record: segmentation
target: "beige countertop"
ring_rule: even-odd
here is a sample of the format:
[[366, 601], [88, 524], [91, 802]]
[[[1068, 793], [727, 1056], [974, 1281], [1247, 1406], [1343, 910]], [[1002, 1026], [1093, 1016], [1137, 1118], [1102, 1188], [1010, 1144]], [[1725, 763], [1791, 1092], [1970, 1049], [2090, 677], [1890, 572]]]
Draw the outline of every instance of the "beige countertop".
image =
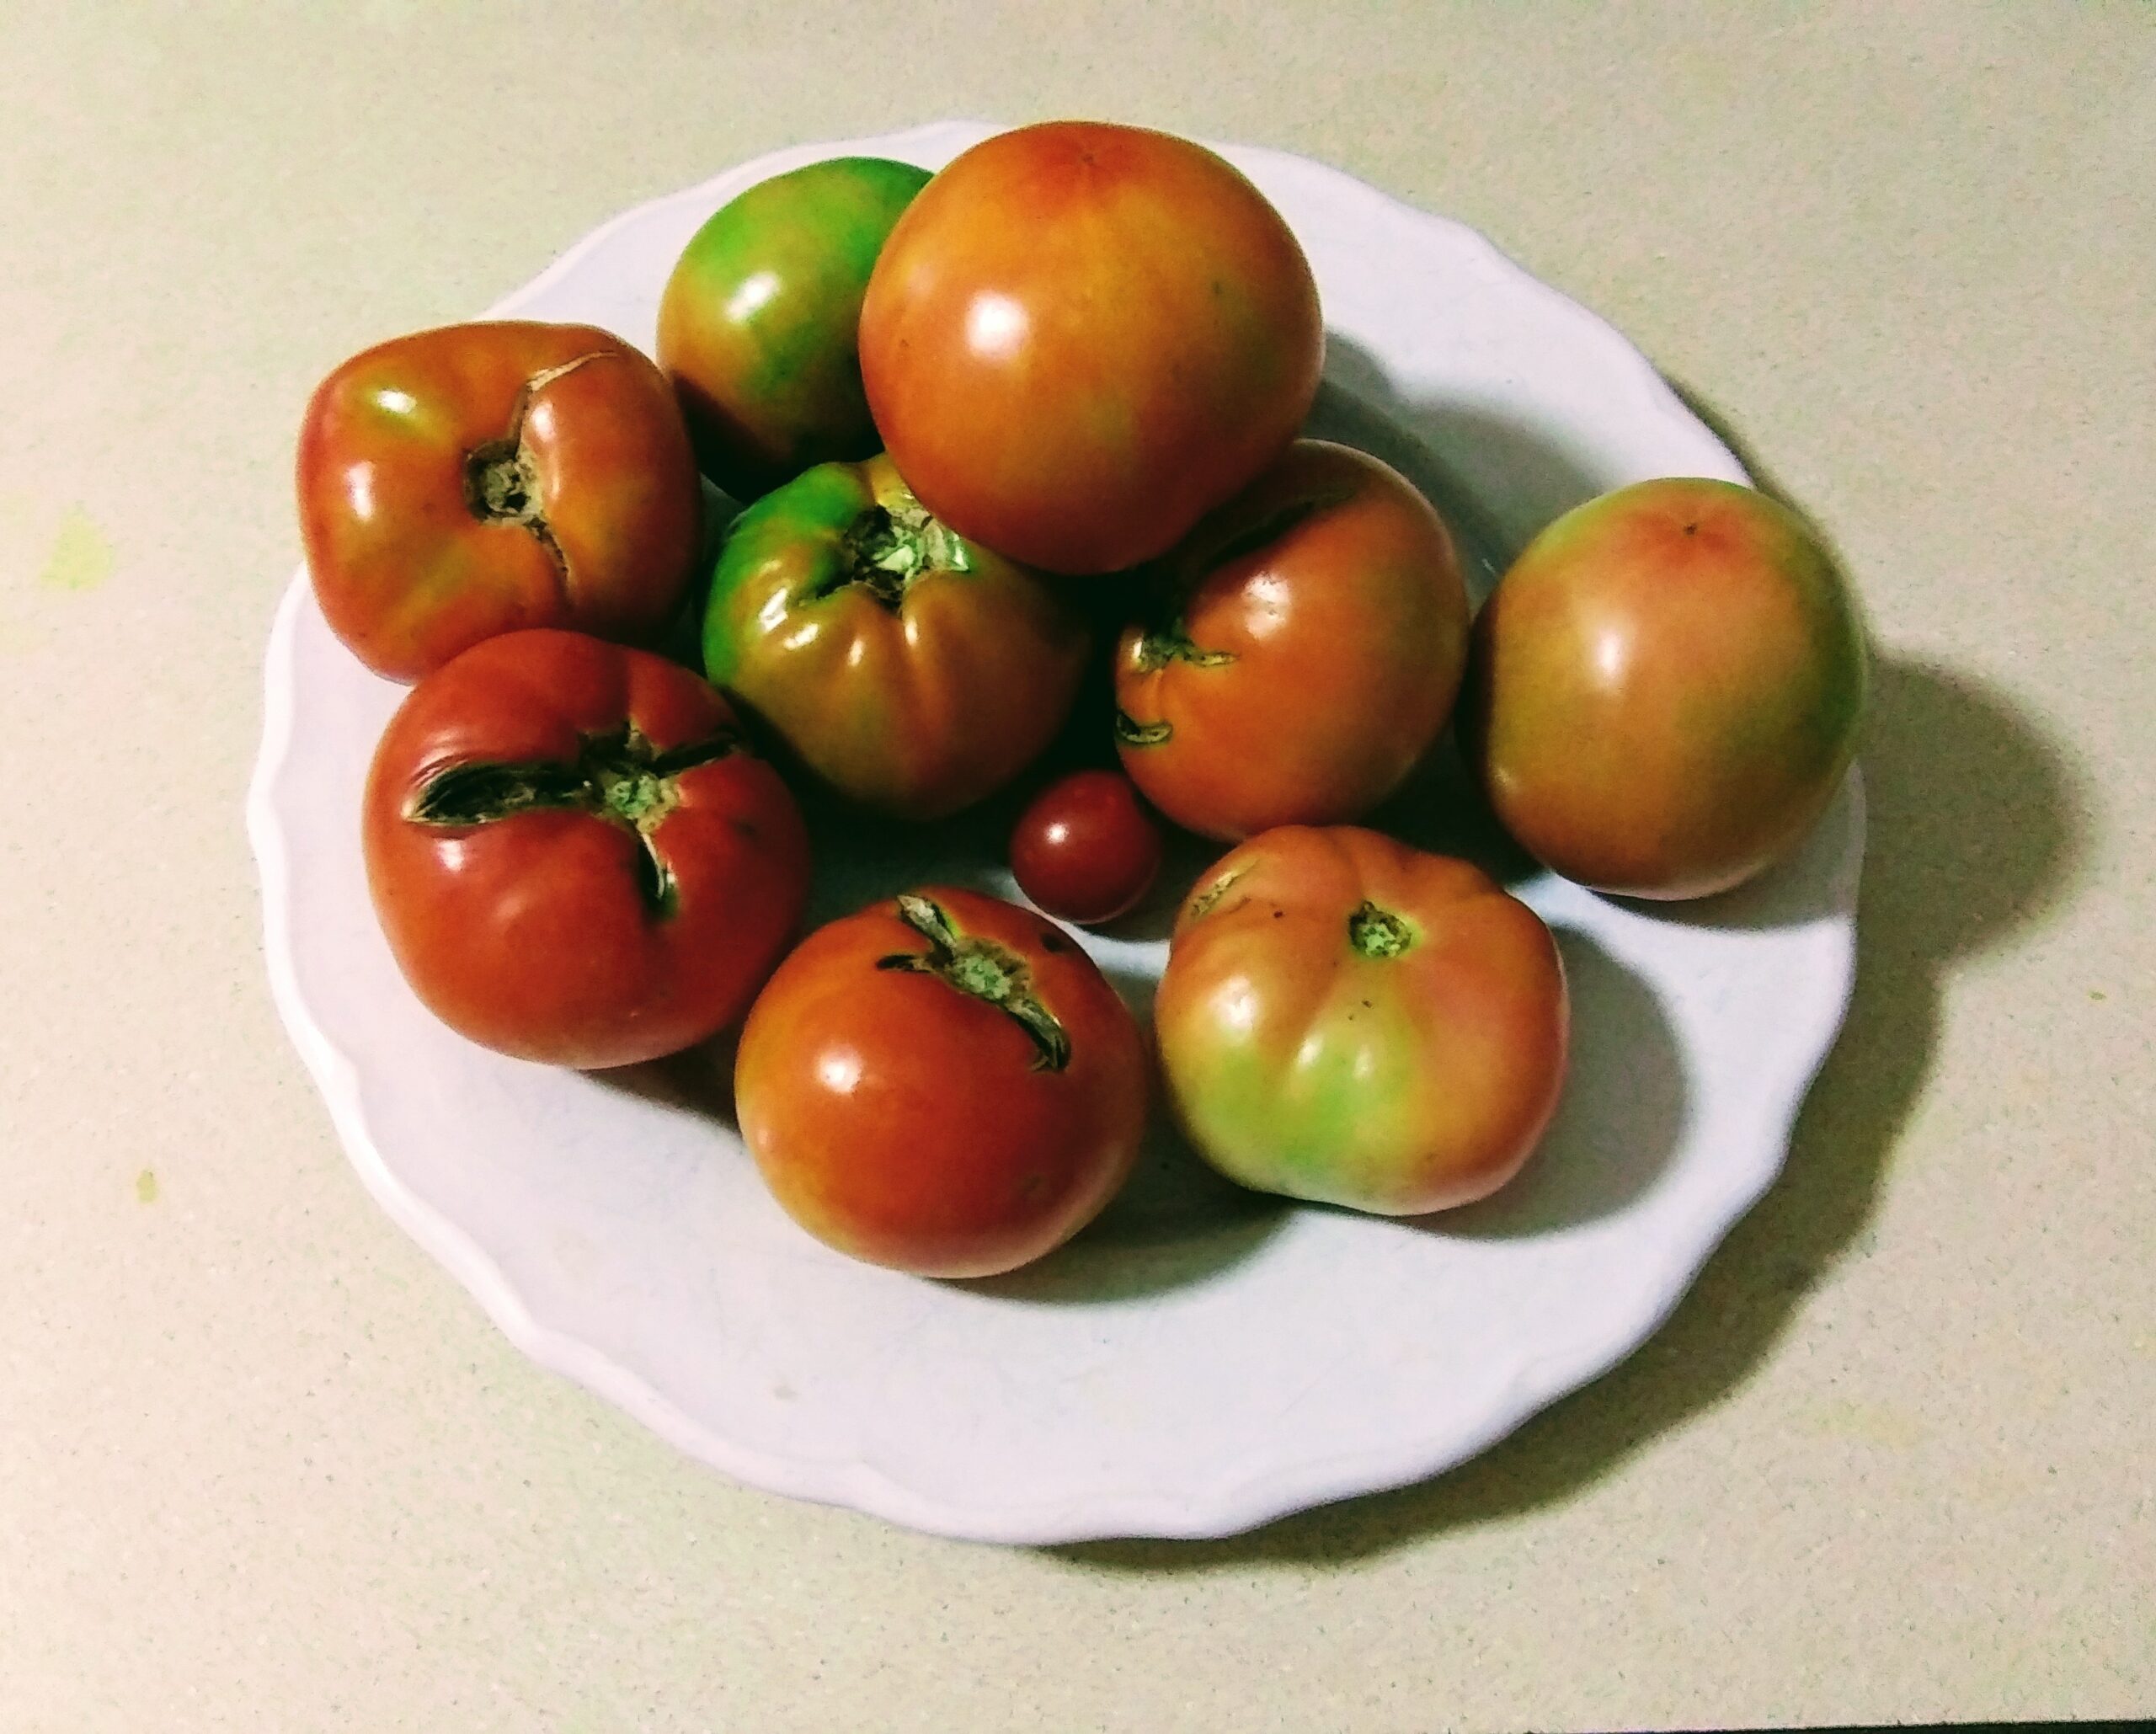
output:
[[[0, 840], [0, 1731], [253, 1730], [1422, 1729], [2125, 1714], [2156, 1709], [2156, 1057], [2151, 456], [2156, 456], [2156, 10], [2138, 3], [1819, 5], [947, 5], [151, 7], [13, 3], [0, 44], [0, 711], [11, 813]], [[613, 211], [774, 147], [958, 115], [1014, 120], [1091, 114], [1305, 152], [1469, 223], [1629, 333], [1829, 530], [1868, 603], [1882, 659], [1867, 757], [1873, 810], [1854, 1013], [1805, 1112], [1788, 1171], [1646, 1351], [1456, 1474], [1219, 1543], [1000, 1551], [732, 1486], [518, 1353], [362, 1191], [268, 999], [240, 802], [259, 735], [260, 652], [296, 552], [287, 472], [296, 413], [316, 377], [364, 341], [476, 312]]]

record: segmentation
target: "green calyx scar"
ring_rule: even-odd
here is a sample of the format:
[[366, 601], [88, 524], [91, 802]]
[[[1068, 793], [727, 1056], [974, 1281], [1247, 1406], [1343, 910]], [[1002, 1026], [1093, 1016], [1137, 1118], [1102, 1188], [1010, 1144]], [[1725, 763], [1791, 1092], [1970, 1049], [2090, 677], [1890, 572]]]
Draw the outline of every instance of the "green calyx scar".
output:
[[1358, 956], [1373, 960], [1390, 959], [1401, 955], [1415, 943], [1417, 936], [1404, 919], [1366, 900], [1349, 917], [1347, 925], [1349, 944]]
[[537, 462], [524, 441], [525, 426], [532, 399], [556, 381], [593, 361], [608, 359], [608, 351], [591, 351], [529, 376], [520, 389], [512, 408], [509, 429], [504, 437], [482, 444], [465, 454], [463, 482], [466, 506], [472, 517], [483, 522], [504, 523], [524, 528], [549, 552], [564, 600], [568, 600], [569, 575], [566, 555], [547, 523]]
[[859, 585], [883, 606], [894, 613], [900, 611], [907, 589], [915, 580], [933, 572], [966, 574], [974, 568], [972, 552], [965, 541], [929, 512], [910, 491], [900, 488], [889, 499], [871, 505], [857, 518], [843, 536], [837, 573], [813, 593], [819, 600], [850, 585]]
[[1059, 1071], [1067, 1069], [1071, 1055], [1070, 1039], [1062, 1025], [1035, 994], [1026, 960], [991, 940], [961, 934], [942, 908], [929, 899], [909, 893], [896, 899], [899, 918], [928, 941], [927, 951], [896, 952], [878, 960], [878, 968], [934, 975], [953, 989], [990, 1004], [1020, 1024], [1035, 1048], [1032, 1070]]
[[678, 904], [678, 888], [671, 869], [657, 846], [655, 832], [680, 803], [679, 776], [738, 750], [739, 737], [729, 729], [661, 752], [630, 723], [616, 730], [583, 737], [574, 760], [462, 763], [439, 771], [418, 788], [406, 803], [405, 816], [411, 823], [445, 829], [472, 828], [531, 811], [563, 810], [585, 813], [633, 832], [641, 846], [635, 860], [643, 901], [654, 915], [671, 915]]
[[1205, 580], [1230, 564], [1266, 550], [1311, 516], [1345, 503], [1351, 495], [1337, 490], [1291, 500], [1264, 516], [1234, 531], [1186, 567], [1183, 581], [1173, 588], [1171, 606], [1141, 636], [1135, 652], [1139, 670], [1150, 673], [1178, 661], [1200, 669], [1233, 664], [1238, 659], [1233, 652], [1200, 647], [1191, 637], [1182, 612], [1191, 596]]
[[1161, 744], [1171, 738], [1173, 726], [1164, 720], [1141, 724], [1118, 707], [1114, 713], [1113, 727], [1116, 739], [1125, 745], [1142, 747]]
[[1135, 659], [1141, 671], [1152, 672], [1178, 660], [1202, 669], [1232, 664], [1237, 659], [1233, 652], [1200, 648], [1190, 638], [1183, 622], [1179, 617], [1163, 627], [1147, 631], [1138, 643]]

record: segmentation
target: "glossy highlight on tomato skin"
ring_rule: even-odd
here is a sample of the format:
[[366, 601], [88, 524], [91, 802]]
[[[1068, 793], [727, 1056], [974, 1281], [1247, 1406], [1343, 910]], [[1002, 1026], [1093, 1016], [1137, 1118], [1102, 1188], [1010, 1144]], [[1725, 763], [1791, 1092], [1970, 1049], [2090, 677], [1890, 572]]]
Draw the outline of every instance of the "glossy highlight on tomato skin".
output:
[[935, 820], [976, 803], [1011, 781], [1045, 749], [1070, 712], [1085, 669], [1090, 636], [1083, 618], [1039, 575], [958, 536], [928, 517], [887, 455], [862, 463], [820, 465], [754, 504], [732, 525], [716, 562], [703, 620], [705, 672], [776, 734], [807, 770], [846, 798], [902, 819]]
[[1390, 1215], [1420, 1215], [1488, 1197], [1524, 1166], [1554, 1114], [1566, 1070], [1570, 1016], [1561, 960], [1540, 917], [1468, 862], [1430, 855], [1362, 828], [1285, 826], [1248, 840], [1201, 877], [1178, 915], [1155, 1003], [1155, 1027], [1171, 1109], [1195, 1149], [1225, 1176], [1251, 1188]]
[[1666, 900], [1705, 896], [1739, 885], [1788, 853], [1812, 830], [1854, 759], [1868, 680], [1865, 633], [1854, 600], [1825, 551], [1794, 512], [1758, 491], [1715, 479], [1662, 478], [1625, 487], [1574, 509], [1538, 536], [1501, 580], [1476, 622], [1461, 718], [1463, 743], [1501, 821], [1521, 845], [1556, 872], [1604, 892]]
[[657, 357], [679, 395], [703, 472], [734, 497], [746, 502], [822, 462], [866, 459], [880, 447], [861, 381], [857, 339], [861, 306], [873, 266], [894, 223], [930, 177], [927, 170], [889, 159], [851, 157], [818, 162], [763, 181], [737, 195], [698, 228], [670, 275], [659, 307]]
[[1041, 569], [1076, 575], [1117, 571], [1160, 555], [1279, 452], [1310, 408], [1322, 361], [1323, 332], [1315, 281], [1296, 238], [1263, 196], [1230, 164], [1198, 145], [1142, 128], [1054, 121], [998, 135], [963, 153], [937, 176], [894, 227], [863, 300], [860, 355], [868, 399], [887, 447], [926, 504], [963, 535]]
[[693, 457], [672, 392], [650, 360], [610, 333], [588, 326], [499, 320], [451, 326], [392, 339], [347, 360], [316, 388], [302, 422], [296, 462], [299, 514], [311, 584], [331, 630], [376, 674], [409, 683], [488, 635], [529, 627], [567, 627], [616, 640], [644, 641], [657, 634], [676, 608], [691, 574], [702, 510]]
[[1406, 478], [1370, 455], [1329, 442], [1299, 439], [1235, 499], [1212, 514], [1160, 564], [1156, 616], [1125, 627], [1115, 659], [1118, 753], [1123, 767], [1149, 799], [1178, 824], [1229, 841], [1283, 824], [1342, 824], [1361, 817], [1399, 787], [1431, 748], [1451, 715], [1465, 661], [1470, 608], [1454, 540], [1440, 515]]
[[[809, 840], [798, 807], [771, 766], [740, 747], [738, 719], [723, 696], [695, 675], [658, 656], [570, 632], [541, 629], [488, 638], [419, 682], [395, 713], [374, 755], [365, 798], [362, 838], [374, 907], [400, 969], [428, 1009], [467, 1038], [520, 1059], [592, 1070], [634, 1063], [691, 1047], [738, 1021], [789, 942], [806, 904]], [[461, 777], [467, 799], [445, 801]]]
[[1127, 778], [1114, 771], [1087, 768], [1059, 777], [1035, 796], [1014, 825], [1009, 848], [1010, 865], [1020, 888], [1034, 904], [1052, 915], [1086, 926], [1099, 926], [1128, 913], [1142, 900], [1159, 873], [1164, 851], [1161, 834]]
[[910, 896], [942, 917], [963, 944], [990, 947], [990, 962], [1050, 1016], [1066, 1048], [1059, 1064], [1047, 1058], [1040, 1035], [1005, 1009], [920, 966], [935, 948], [896, 899], [878, 904], [815, 931], [782, 964], [750, 1013], [737, 1054], [734, 1094], [743, 1137], [780, 1204], [808, 1233], [848, 1256], [923, 1276], [968, 1278], [1008, 1271], [1050, 1252], [1097, 1216], [1129, 1174], [1144, 1132], [1150, 1084], [1148, 1057], [1134, 1018], [1075, 940], [1033, 911], [957, 887], [926, 887]]

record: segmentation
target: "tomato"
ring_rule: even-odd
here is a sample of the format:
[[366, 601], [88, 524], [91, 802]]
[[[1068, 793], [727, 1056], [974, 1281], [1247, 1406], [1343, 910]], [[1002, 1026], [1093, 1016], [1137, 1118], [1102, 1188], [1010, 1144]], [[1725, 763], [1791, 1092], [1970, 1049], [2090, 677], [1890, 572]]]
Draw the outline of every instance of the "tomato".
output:
[[972, 1278], [1009, 1270], [1050, 1251], [1094, 1218], [1129, 1174], [1145, 1123], [1149, 1058], [1133, 1015], [1073, 939], [1038, 915], [979, 893], [931, 888], [879, 904], [818, 930], [785, 961], [752, 1008], [738, 1049], [734, 1091], [742, 1134], [779, 1203], [808, 1232], [850, 1256], [924, 1275]]
[[1566, 1065], [1568, 1006], [1559, 952], [1540, 919], [1476, 867], [1357, 827], [1282, 827], [1247, 840], [1203, 876], [1178, 915], [1154, 1011], [1171, 1108], [1194, 1147], [1225, 1176], [1250, 1187], [1386, 1214], [1417, 1214], [1465, 1203], [1494, 1192], [1523, 1166], [1554, 1112]]
[[1723, 481], [1666, 478], [1622, 488], [1570, 511], [1538, 535], [1499, 583], [1477, 622], [1461, 734], [1499, 819], [1522, 846], [1558, 872], [1604, 891], [1662, 899], [1701, 896], [1738, 884], [1787, 852], [1813, 826], [1852, 760], [1866, 688], [1866, 653], [1860, 614], [1830, 558], [1795, 514], [1763, 494]]
[[1083, 622], [1038, 576], [953, 534], [925, 511], [886, 456], [861, 465], [821, 465], [753, 505], [733, 523], [717, 560], [704, 620], [704, 661], [709, 676], [771, 725], [811, 771], [847, 797], [903, 819], [937, 819], [975, 802], [1018, 774], [1049, 743], [1070, 708], [1085, 667], [1088, 641]]
[[1315, 282], [1295, 237], [1260, 193], [1225, 160], [1188, 141], [1132, 127], [1059, 121], [1006, 132], [967, 151], [941, 172], [897, 222], [875, 267], [863, 306], [859, 344], [866, 392], [887, 448], [925, 502], [962, 534], [1048, 571], [1091, 574], [1158, 557], [1279, 453], [1311, 407], [1322, 360], [1323, 333]]
[[1127, 778], [1112, 771], [1092, 769], [1072, 772], [1048, 785], [1023, 811], [1011, 835], [1010, 864], [1019, 887], [1033, 903], [1053, 915], [1088, 926], [1108, 922], [1134, 909], [1154, 883], [1164, 853], [1161, 835]]
[[862, 386], [856, 339], [862, 301], [874, 261], [894, 222], [930, 177], [927, 171], [906, 163], [857, 156], [816, 163], [757, 184], [728, 202], [696, 232], [675, 267], [660, 301], [657, 356], [679, 394], [702, 468], [718, 485], [741, 499], [750, 499], [822, 461], [866, 458], [880, 447]]
[[666, 381], [646, 357], [611, 334], [588, 326], [494, 321], [443, 328], [391, 340], [347, 360], [318, 387], [306, 413], [298, 447], [297, 482], [302, 536], [314, 591], [330, 627], [374, 671], [410, 682], [486, 637], [525, 627], [568, 627], [627, 641], [655, 637], [678, 606], [691, 572], [700, 532], [701, 494], [686, 433]]
[[1117, 739], [1123, 766], [1149, 800], [1182, 826], [1232, 840], [1281, 824], [1337, 822], [1358, 817], [1397, 788], [1428, 750], [1448, 719], [1460, 684], [1468, 636], [1469, 604], [1451, 536], [1436, 512], [1412, 484], [1377, 459], [1342, 446], [1301, 440], [1232, 501], [1211, 515], [1169, 557], [1154, 618], [1126, 628], [1117, 653]]
[[657, 655], [563, 631], [538, 629], [488, 638], [419, 682], [392, 718], [374, 757], [365, 800], [363, 843], [374, 903], [394, 956], [419, 997], [443, 1021], [473, 1041], [524, 1059], [595, 1069], [649, 1059], [699, 1042], [739, 1019], [790, 940], [803, 910], [808, 878], [808, 837], [794, 802], [771, 766], [744, 750], [733, 710], [704, 680]]

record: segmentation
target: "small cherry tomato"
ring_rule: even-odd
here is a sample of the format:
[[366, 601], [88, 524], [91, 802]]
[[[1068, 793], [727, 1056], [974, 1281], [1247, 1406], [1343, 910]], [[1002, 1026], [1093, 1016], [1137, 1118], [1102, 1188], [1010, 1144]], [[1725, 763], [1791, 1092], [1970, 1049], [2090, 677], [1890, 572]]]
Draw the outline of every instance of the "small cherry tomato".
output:
[[742, 1134], [779, 1203], [811, 1235], [850, 1256], [929, 1277], [975, 1277], [1010, 1270], [1048, 1253], [1094, 1218], [1129, 1176], [1145, 1127], [1149, 1058], [1133, 1015], [1075, 939], [1030, 910], [965, 889], [928, 888], [877, 904], [814, 932], [782, 965], [751, 1010], [738, 1051], [734, 1093]]
[[1657, 899], [1690, 899], [1734, 887], [1790, 851], [1812, 828], [1840, 784], [1854, 755], [1868, 679], [1864, 630], [1855, 601], [1825, 551], [1795, 513], [1757, 490], [1714, 479], [1661, 478], [1620, 488], [1566, 513], [1536, 536], [1499, 583], [1477, 620], [1460, 735], [1501, 821], [1521, 845], [1557, 872], [1604, 891]]
[[678, 392], [703, 471], [735, 498], [750, 500], [820, 462], [867, 458], [880, 446], [863, 392], [856, 339], [862, 302], [872, 269], [893, 224], [930, 177], [927, 170], [886, 159], [851, 157], [815, 163], [751, 186], [712, 215], [691, 240], [666, 283], [659, 314], [657, 357]]
[[1279, 453], [1310, 408], [1322, 365], [1323, 328], [1314, 278], [1296, 237], [1262, 193], [1222, 157], [1191, 141], [1137, 127], [1054, 121], [999, 134], [969, 149], [941, 171], [897, 221], [877, 262], [862, 307], [859, 349], [867, 395], [887, 448], [928, 507], [963, 535], [1044, 570], [1077, 574], [1111, 572], [1159, 556]]
[[297, 461], [299, 510], [308, 570], [327, 623], [368, 667], [391, 679], [411, 682], [481, 639], [523, 627], [566, 627], [619, 640], [649, 640], [670, 621], [692, 573], [702, 509], [694, 459], [674, 394], [653, 362], [617, 338], [590, 326], [485, 321], [427, 331], [384, 343], [344, 362], [316, 389], [302, 424]]
[[792, 936], [806, 901], [809, 847], [800, 813], [773, 769], [744, 750], [735, 716], [722, 696], [695, 675], [658, 656], [561, 630], [535, 630], [487, 638], [419, 683], [393, 716], [372, 760], [362, 831], [370, 886], [384, 932], [405, 977], [431, 1011], [470, 1039], [520, 1058], [587, 1069], [654, 1059], [702, 1041], [740, 1017]]
[[1128, 912], [1142, 899], [1159, 872], [1163, 851], [1161, 835], [1127, 778], [1111, 770], [1092, 769], [1073, 772], [1049, 784], [1032, 801], [1016, 824], [1010, 841], [1010, 865], [1020, 888], [1034, 904], [1052, 915], [1085, 925], [1106, 923]]
[[1396, 789], [1431, 746], [1452, 712], [1465, 659], [1470, 609], [1452, 539], [1438, 515], [1413, 486], [1380, 460], [1340, 445], [1300, 440], [1238, 497], [1209, 517], [1166, 561], [1155, 616], [1125, 628], [1116, 658], [1117, 737], [1123, 766], [1150, 802], [1180, 825], [1232, 840], [1283, 824], [1327, 824], [1358, 818]]
[[925, 511], [886, 456], [860, 464], [822, 464], [760, 500], [734, 521], [718, 558], [704, 615], [703, 656], [707, 675], [771, 726], [810, 771], [847, 798], [904, 819], [940, 819], [984, 798], [1018, 774], [1049, 744], [1070, 710], [1085, 668], [1089, 638], [1083, 621], [1039, 575], [957, 536]]
[[1196, 1150], [1226, 1176], [1250, 1187], [1386, 1214], [1417, 1214], [1471, 1202], [1497, 1189], [1523, 1166], [1554, 1112], [1565, 1070], [1569, 1013], [1561, 963], [1550, 933], [1534, 913], [1467, 862], [1426, 854], [1366, 829], [1287, 827], [1263, 833], [1231, 851], [1198, 881], [1178, 915], [1155, 1001], [1155, 1028], [1171, 1108]]

